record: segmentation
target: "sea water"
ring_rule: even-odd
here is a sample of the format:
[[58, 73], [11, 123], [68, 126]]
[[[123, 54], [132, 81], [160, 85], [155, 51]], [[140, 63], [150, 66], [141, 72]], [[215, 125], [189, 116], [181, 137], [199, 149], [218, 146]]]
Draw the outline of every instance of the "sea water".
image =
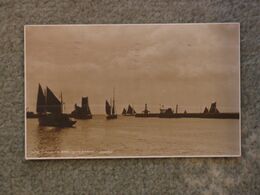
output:
[[89, 120], [77, 120], [75, 127], [71, 128], [39, 127], [38, 123], [38, 119], [27, 119], [26, 143], [27, 157], [31, 158], [46, 157], [111, 157], [144, 156], [188, 156], [211, 155], [239, 155], [240, 148], [239, 143], [240, 143], [239, 126], [239, 120], [233, 119], [202, 119], [186, 118], [172, 119], [150, 118], [141, 118], [121, 116], [113, 120], [106, 120], [105, 116], [98, 115]]

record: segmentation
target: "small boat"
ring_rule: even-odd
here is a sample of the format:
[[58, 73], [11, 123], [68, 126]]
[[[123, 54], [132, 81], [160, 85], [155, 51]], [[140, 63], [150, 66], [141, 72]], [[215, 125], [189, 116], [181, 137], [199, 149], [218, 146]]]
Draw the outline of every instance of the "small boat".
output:
[[64, 114], [63, 112], [63, 108], [62, 93], [61, 96], [61, 100], [58, 99], [51, 90], [47, 87], [46, 89], [46, 93], [44, 94], [43, 90], [40, 84], [39, 85], [37, 99], [36, 112], [37, 110], [39, 125], [42, 126], [65, 127], [71, 127], [77, 122], [70, 119], [68, 114]]
[[124, 108], [122, 112], [122, 115], [126, 115], [127, 112], [125, 108]]
[[169, 107], [170, 108], [164, 109], [160, 109], [160, 117], [163, 118], [172, 118], [174, 114], [174, 113], [173, 109]]
[[106, 117], [108, 120], [113, 119], [117, 119], [117, 115], [115, 109], [115, 100], [114, 89], [113, 92], [113, 99], [114, 100], [110, 101], [110, 103], [106, 100], [105, 104], [105, 108], [107, 116]]
[[218, 109], [217, 110], [216, 102], [213, 102], [211, 105], [211, 106], [208, 112], [211, 113], [220, 113]]
[[75, 118], [76, 119], [92, 119], [92, 115], [90, 110], [88, 101], [88, 97], [82, 97], [82, 103], [81, 107], [76, 104], [75, 103], [75, 107], [74, 111], [71, 112], [71, 117]]
[[129, 104], [128, 107], [127, 111], [124, 107], [122, 114], [122, 115], [127, 116], [135, 116], [136, 112], [133, 107]]

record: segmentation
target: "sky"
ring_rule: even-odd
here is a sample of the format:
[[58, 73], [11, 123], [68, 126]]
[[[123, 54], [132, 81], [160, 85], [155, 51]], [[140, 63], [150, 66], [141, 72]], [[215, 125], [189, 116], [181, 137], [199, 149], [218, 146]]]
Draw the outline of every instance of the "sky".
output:
[[115, 88], [116, 109], [119, 114], [129, 104], [133, 105], [137, 112], [141, 112], [146, 102], [151, 112], [158, 112], [161, 106], [174, 108], [178, 104], [179, 112], [202, 112], [205, 107], [216, 101], [219, 112], [239, 112], [239, 73], [240, 69], [239, 44], [239, 24], [155, 24], [153, 25], [76, 25], [26, 26], [25, 33], [26, 98], [27, 109], [35, 112], [37, 92], [39, 83], [44, 87], [48, 86], [59, 98], [61, 93], [65, 104], [65, 112], [72, 112], [75, 103], [80, 104], [82, 96], [89, 96], [90, 110], [95, 114], [105, 114], [105, 100], [113, 97], [113, 88]]

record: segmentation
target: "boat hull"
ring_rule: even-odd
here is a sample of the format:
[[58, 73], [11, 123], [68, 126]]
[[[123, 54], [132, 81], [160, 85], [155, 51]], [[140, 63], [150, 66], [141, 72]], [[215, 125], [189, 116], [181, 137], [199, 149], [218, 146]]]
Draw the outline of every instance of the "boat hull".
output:
[[77, 122], [72, 120], [71, 120], [67, 114], [57, 114], [59, 115], [53, 114], [48, 114], [44, 115], [40, 115], [38, 119], [39, 121], [39, 126], [44, 126], [61, 127], [73, 127], [73, 125]]
[[108, 115], [106, 118], [107, 120], [116, 119], [117, 119], [117, 115]]
[[38, 118], [38, 114], [36, 114], [32, 112], [27, 112], [26, 114], [26, 118]]
[[71, 115], [71, 117], [76, 119], [85, 120], [92, 119], [92, 115]]

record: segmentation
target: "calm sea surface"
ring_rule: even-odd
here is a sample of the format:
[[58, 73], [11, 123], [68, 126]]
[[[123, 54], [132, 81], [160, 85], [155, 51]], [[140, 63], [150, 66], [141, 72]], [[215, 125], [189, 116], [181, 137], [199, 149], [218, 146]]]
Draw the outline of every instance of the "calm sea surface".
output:
[[121, 116], [116, 120], [111, 120], [107, 121], [104, 116], [94, 116], [92, 120], [78, 120], [74, 128], [66, 128], [62, 129], [50, 127], [38, 127], [38, 119], [27, 119], [27, 156], [31, 158], [34, 157], [84, 157], [107, 156], [153, 156], [157, 155], [161, 156], [182, 155], [239, 155], [239, 120], [227, 119], [170, 119], [125, 117]]

